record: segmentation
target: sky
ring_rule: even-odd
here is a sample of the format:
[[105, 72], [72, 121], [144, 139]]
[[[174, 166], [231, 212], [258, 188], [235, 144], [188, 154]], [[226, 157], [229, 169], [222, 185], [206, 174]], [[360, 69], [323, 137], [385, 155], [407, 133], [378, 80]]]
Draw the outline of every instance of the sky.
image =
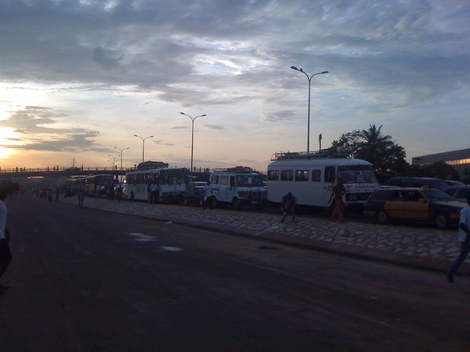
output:
[[414, 157], [470, 147], [470, 2], [466, 0], [277, 0], [0, 0], [0, 170], [15, 168], [78, 167], [119, 167], [130, 168], [141, 162], [144, 148], [145, 160], [162, 161], [173, 167], [190, 167], [193, 121], [182, 113], [194, 117], [193, 164], [196, 168], [220, 168], [244, 165], [264, 172], [274, 152], [307, 151], [308, 101], [309, 83], [307, 75], [290, 67], [302, 68], [308, 76], [328, 70], [311, 78], [310, 127], [310, 151], [327, 148], [343, 134], [375, 125], [406, 150], [408, 163]]

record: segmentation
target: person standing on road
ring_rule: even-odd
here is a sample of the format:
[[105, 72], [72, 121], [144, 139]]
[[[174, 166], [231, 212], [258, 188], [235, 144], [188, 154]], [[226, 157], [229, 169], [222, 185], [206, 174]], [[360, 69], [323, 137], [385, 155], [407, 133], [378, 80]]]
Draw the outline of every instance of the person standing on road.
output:
[[286, 216], [290, 214], [292, 217], [292, 222], [294, 222], [295, 216], [296, 197], [291, 194], [293, 193], [290, 192], [288, 193], [282, 197], [281, 205], [281, 209], [283, 213], [283, 218], [282, 216], [281, 222], [285, 221]]
[[[9, 246], [9, 241], [10, 237], [6, 226], [7, 218], [7, 209], [5, 203], [5, 198], [10, 194], [19, 190], [19, 185], [9, 182], [7, 183], [0, 184], [0, 279], [2, 275], [3, 275], [13, 258]], [[9, 288], [6, 286], [0, 285], [0, 293], [3, 293], [3, 290]]]
[[78, 205], [79, 207], [83, 207], [84, 200], [85, 196], [85, 189], [81, 186], [80, 186], [77, 191], [78, 201]]
[[461, 247], [459, 256], [457, 257], [447, 273], [447, 278], [449, 283], [453, 283], [454, 281], [453, 277], [456, 272], [460, 266], [465, 260], [470, 251], [470, 193], [467, 197], [467, 202], [468, 206], [464, 208], [460, 211], [460, 217], [458, 234], [458, 238]]
[[210, 185], [210, 181], [208, 181], [204, 187], [204, 191], [203, 206], [203, 210], [205, 210], [206, 206], [209, 206], [208, 201], [208, 200], [211, 196], [212, 195], [212, 191]]
[[149, 184], [150, 199], [150, 203], [152, 204], [156, 204], [158, 200], [159, 196], [159, 187], [155, 179], [154, 179], [150, 185]]
[[333, 188], [331, 196], [329, 202], [330, 203], [334, 196], [334, 209], [330, 219], [334, 221], [337, 216], [341, 220], [339, 221], [344, 221], [343, 206], [343, 196], [346, 192], [346, 189], [342, 182], [342, 178], [338, 178], [337, 183]]

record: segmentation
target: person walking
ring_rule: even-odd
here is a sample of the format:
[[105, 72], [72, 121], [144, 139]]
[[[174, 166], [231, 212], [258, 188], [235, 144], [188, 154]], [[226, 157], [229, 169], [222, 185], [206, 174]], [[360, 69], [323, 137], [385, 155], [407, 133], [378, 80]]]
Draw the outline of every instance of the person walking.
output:
[[[9, 182], [0, 184], [0, 279], [4, 273], [9, 265], [13, 258], [10, 250], [9, 245], [10, 236], [6, 226], [7, 218], [7, 209], [5, 203], [5, 198], [10, 194], [19, 190], [19, 185]], [[8, 286], [0, 285], [0, 294], [3, 293], [3, 290], [8, 289]]]
[[468, 206], [464, 208], [460, 211], [460, 215], [458, 235], [458, 239], [460, 243], [460, 253], [451, 266], [447, 274], [447, 279], [449, 283], [454, 283], [454, 275], [458, 269], [465, 260], [470, 251], [470, 193], [467, 197], [467, 202]]
[[292, 216], [292, 220], [290, 221], [294, 222], [295, 218], [295, 215], [296, 197], [290, 192], [283, 196], [281, 203], [282, 204], [281, 209], [283, 213], [283, 216], [280, 222], [284, 222], [287, 215], [291, 215]]
[[343, 196], [346, 192], [346, 189], [342, 182], [342, 178], [338, 178], [337, 183], [333, 188], [331, 196], [329, 200], [329, 204], [333, 198], [334, 196], [334, 209], [330, 219], [334, 221], [337, 216], [342, 222], [344, 221], [343, 204]]

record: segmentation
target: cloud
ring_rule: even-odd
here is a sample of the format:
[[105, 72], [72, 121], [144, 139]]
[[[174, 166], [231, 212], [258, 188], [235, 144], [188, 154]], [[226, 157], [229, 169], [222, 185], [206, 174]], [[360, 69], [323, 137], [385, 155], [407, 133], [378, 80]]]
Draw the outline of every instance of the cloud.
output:
[[10, 139], [21, 143], [22, 144], [6, 145], [2, 146], [8, 148], [44, 151], [71, 151], [98, 150], [103, 151], [100, 147], [95, 144], [94, 139], [100, 135], [99, 132], [82, 128], [72, 127], [59, 127], [56, 125], [61, 125], [61, 121], [69, 115], [61, 111], [55, 111], [51, 108], [36, 106], [28, 106], [23, 109], [17, 111], [12, 114], [10, 118], [0, 121], [0, 127], [10, 127], [22, 137]]

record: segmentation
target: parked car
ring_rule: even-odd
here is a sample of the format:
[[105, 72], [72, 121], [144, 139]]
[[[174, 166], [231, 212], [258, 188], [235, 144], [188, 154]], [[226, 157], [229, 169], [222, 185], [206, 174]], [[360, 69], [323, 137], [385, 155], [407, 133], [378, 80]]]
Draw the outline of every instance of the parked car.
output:
[[459, 201], [466, 203], [467, 201], [467, 197], [470, 193], [470, 186], [464, 185], [460, 185], [462, 186], [453, 186], [449, 187], [444, 191], [452, 197]]
[[442, 228], [448, 227], [449, 225], [458, 223], [460, 210], [467, 204], [456, 200], [443, 191], [437, 189], [419, 188], [396, 188], [378, 189], [370, 196], [366, 204], [364, 215], [375, 216], [379, 223], [386, 223], [392, 220], [396, 220], [434, 223], [437, 227]]
[[207, 184], [207, 182], [204, 182], [198, 181], [196, 182], [192, 182], [188, 184], [186, 190], [184, 194], [184, 203], [185, 205], [196, 204], [200, 206], [204, 205], [203, 204], [204, 196], [205, 192], [204, 188]]
[[447, 180], [444, 182], [446, 182], [448, 186], [465, 186], [465, 184], [463, 182], [454, 180]]
[[438, 178], [422, 177], [393, 177], [389, 180], [388, 185], [399, 187], [420, 187], [427, 186], [431, 188], [439, 189], [443, 191], [448, 188], [448, 184], [444, 181]]

